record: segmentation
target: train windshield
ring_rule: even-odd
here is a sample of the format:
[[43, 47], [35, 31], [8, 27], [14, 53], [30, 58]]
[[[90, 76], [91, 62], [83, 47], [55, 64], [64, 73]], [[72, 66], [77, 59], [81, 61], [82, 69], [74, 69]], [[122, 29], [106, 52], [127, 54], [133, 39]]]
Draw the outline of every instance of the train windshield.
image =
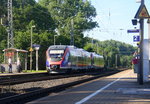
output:
[[59, 61], [62, 59], [64, 52], [64, 50], [50, 50], [49, 53], [51, 60], [52, 61], [56, 61], [54, 62]]

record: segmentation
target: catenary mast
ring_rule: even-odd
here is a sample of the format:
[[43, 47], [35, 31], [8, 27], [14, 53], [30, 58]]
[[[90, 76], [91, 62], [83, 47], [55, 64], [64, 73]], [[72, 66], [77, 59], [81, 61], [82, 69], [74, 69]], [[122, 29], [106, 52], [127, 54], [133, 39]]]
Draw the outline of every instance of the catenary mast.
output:
[[14, 48], [14, 44], [13, 35], [13, 20], [12, 7], [12, 0], [8, 0], [7, 6], [8, 10], [8, 30], [7, 28], [8, 33], [7, 46], [7, 48]]

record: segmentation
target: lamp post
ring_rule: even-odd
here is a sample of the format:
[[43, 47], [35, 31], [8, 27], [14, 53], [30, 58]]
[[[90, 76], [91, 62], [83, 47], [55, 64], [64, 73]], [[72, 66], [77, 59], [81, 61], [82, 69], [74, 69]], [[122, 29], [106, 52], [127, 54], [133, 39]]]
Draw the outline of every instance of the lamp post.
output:
[[[139, 77], [138, 81], [139, 79], [139, 84], [141, 84], [142, 86], [143, 82], [143, 45], [144, 31], [144, 20], [142, 17], [140, 20], [140, 33], [141, 37], [140, 44], [140, 57], [139, 68], [138, 79]], [[141, 6], [144, 5], [144, 0], [141, 0]]]
[[59, 35], [54, 35], [54, 46], [55, 44], [55, 37]]
[[33, 45], [33, 46], [36, 51], [36, 71], [38, 71], [38, 51], [40, 47], [40, 45], [36, 44]]
[[74, 47], [74, 21], [72, 17], [71, 22], [71, 30], [70, 41], [70, 45], [73, 45]]
[[31, 39], [31, 43], [30, 48], [29, 52], [30, 50], [30, 71], [32, 71], [32, 50], [33, 52], [32, 45], [32, 38], [33, 28], [36, 26], [34, 25], [32, 26], [31, 27], [31, 38], [30, 36]]
[[59, 36], [60, 34], [59, 30], [56, 28], [55, 31], [57, 34], [58, 35], [54, 35], [54, 46], [56, 42], [56, 36]]

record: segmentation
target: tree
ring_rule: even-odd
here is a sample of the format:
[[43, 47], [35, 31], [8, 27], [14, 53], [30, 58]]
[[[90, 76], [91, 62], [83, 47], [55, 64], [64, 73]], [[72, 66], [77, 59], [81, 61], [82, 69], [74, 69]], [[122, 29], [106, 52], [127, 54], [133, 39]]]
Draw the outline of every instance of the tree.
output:
[[0, 25], [0, 63], [4, 62], [3, 61], [3, 51], [1, 51], [7, 47], [6, 44], [7, 46], [7, 40], [6, 42], [7, 37], [7, 33], [5, 28], [4, 27]]
[[[31, 28], [31, 26], [35, 25], [35, 28], [33, 28], [33, 44], [40, 44], [41, 46], [39, 51], [40, 65], [40, 69], [45, 69], [45, 53], [48, 47], [54, 43], [54, 35], [59, 35], [55, 38], [56, 40], [56, 44], [60, 44], [69, 45], [70, 43], [70, 37], [71, 31], [74, 35], [75, 45], [78, 47], [83, 48], [88, 51], [92, 52], [96, 52], [99, 54], [103, 55], [105, 60], [105, 64], [108, 66], [114, 67], [115, 65], [116, 55], [118, 55], [117, 60], [118, 66], [130, 66], [131, 53], [133, 53], [134, 52], [136, 48], [128, 44], [122, 43], [118, 41], [110, 40], [105, 41], [101, 42], [95, 39], [92, 39], [88, 37], [84, 37], [84, 31], [90, 30], [98, 26], [97, 22], [93, 21], [93, 19], [96, 15], [96, 11], [95, 9], [88, 0], [41, 0], [37, 3], [33, 0], [13, 0], [13, 18], [14, 36], [14, 40], [15, 48], [29, 50], [30, 46]], [[7, 47], [7, 35], [6, 26], [4, 26], [0, 25], [0, 51], [1, 51]], [[7, 20], [7, 0], [1, 0], [0, 3], [0, 18], [3, 18], [3, 20]], [[2, 61], [3, 57], [0, 53], [0, 61]], [[34, 56], [36, 54], [33, 54], [33, 58]], [[72, 23], [71, 25], [71, 21], [73, 21]], [[59, 33], [60, 35], [56, 34]], [[7, 23], [7, 21], [4, 22]], [[55, 31], [57, 30], [58, 32]]]
[[114, 67], [116, 66], [116, 63], [118, 67], [130, 67], [131, 65], [132, 54], [136, 49], [136, 48], [128, 44], [113, 40], [108, 40], [100, 42], [100, 41], [93, 39], [93, 43], [92, 41], [93, 44], [90, 43], [92, 39], [89, 39], [86, 41], [90, 42], [84, 46], [84, 49], [88, 51], [96, 52], [101, 55], [103, 55], [105, 62], [105, 66]]
[[0, 0], [0, 18], [2, 18], [5, 14], [6, 16], [7, 7], [6, 3], [7, 5], [7, 0]]
[[[93, 7], [89, 1], [77, 0], [39, 0], [39, 4], [43, 6], [44, 7], [48, 8], [49, 12], [51, 13], [52, 17], [55, 22], [55, 24], [57, 27], [61, 35], [63, 35], [67, 37], [70, 37], [71, 29], [71, 20], [75, 21], [73, 26], [74, 28], [73, 32], [74, 30], [75, 45], [77, 45], [79, 47], [83, 47], [85, 43], [82, 42], [85, 42], [81, 40], [85, 39], [83, 37], [83, 32], [87, 30], [88, 29], [92, 29], [96, 27], [97, 26], [97, 22], [93, 21], [93, 17], [97, 16], [96, 15], [96, 11], [94, 7]], [[63, 44], [65, 44], [64, 42]]]
[[30, 21], [34, 20], [35, 24], [33, 25], [36, 25], [36, 30], [37, 28], [38, 32], [43, 32], [44, 29], [44, 31], [47, 30], [54, 30], [55, 28], [54, 22], [52, 18], [50, 13], [49, 13], [47, 9], [37, 4], [36, 4], [31, 0], [31, 1], [28, 2], [32, 2], [27, 5], [24, 5], [24, 7], [20, 6], [22, 7], [17, 6], [20, 4], [17, 5], [18, 1], [16, 4], [17, 7], [14, 8], [14, 27], [16, 30], [20, 30], [25, 31], [27, 30], [27, 27], [30, 22]]
[[83, 48], [87, 51], [90, 52], [94, 52], [93, 44], [91, 43], [90, 43], [86, 44], [87, 45]]
[[[39, 51], [39, 58], [42, 60], [39, 60], [41, 64], [40, 65], [40, 69], [45, 69], [45, 53], [48, 47], [53, 44], [53, 36], [55, 33], [54, 29], [56, 28], [56, 27], [50, 13], [47, 8], [43, 7], [38, 4], [33, 0], [26, 0], [26, 2], [22, 2], [22, 0], [16, 0], [12, 2], [15, 5], [13, 9], [14, 9], [14, 14], [13, 12], [14, 18], [14, 26], [15, 30], [14, 32], [15, 48], [27, 50], [29, 50], [30, 46], [31, 28], [31, 26], [35, 25], [35, 28], [33, 28], [33, 35], [32, 40], [33, 38], [33, 44], [40, 44], [41, 46], [40, 50]], [[35, 61], [33, 61], [33, 64], [35, 64]], [[33, 53], [33, 58], [34, 56], [34, 51]], [[33, 59], [35, 60], [34, 57]]]

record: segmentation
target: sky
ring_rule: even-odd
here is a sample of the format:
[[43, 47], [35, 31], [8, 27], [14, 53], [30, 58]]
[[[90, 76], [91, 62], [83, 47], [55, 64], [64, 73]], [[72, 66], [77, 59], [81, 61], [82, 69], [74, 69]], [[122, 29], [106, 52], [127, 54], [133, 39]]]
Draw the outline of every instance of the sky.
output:
[[[133, 42], [133, 36], [136, 35], [140, 35], [137, 33], [127, 33], [127, 30], [132, 29], [134, 29], [135, 26], [133, 26], [131, 21], [134, 17], [136, 13], [137, 12], [140, 5], [140, 3], [136, 3], [136, 0], [90, 0], [91, 4], [96, 8], [97, 15], [95, 19], [94, 20], [98, 22], [99, 26], [99, 28], [96, 28], [91, 31], [85, 33], [86, 37], [88, 35], [89, 37], [100, 40], [101, 41], [113, 39], [118, 41], [127, 43], [135, 46], [136, 44], [137, 43]], [[145, 21], [144, 28], [145, 26], [144, 33], [144, 38], [147, 38], [148, 36], [148, 30], [147, 19], [145, 19]], [[150, 0], [145, 0], [145, 4], [147, 9], [150, 15]], [[135, 27], [139, 28], [139, 24]]]

